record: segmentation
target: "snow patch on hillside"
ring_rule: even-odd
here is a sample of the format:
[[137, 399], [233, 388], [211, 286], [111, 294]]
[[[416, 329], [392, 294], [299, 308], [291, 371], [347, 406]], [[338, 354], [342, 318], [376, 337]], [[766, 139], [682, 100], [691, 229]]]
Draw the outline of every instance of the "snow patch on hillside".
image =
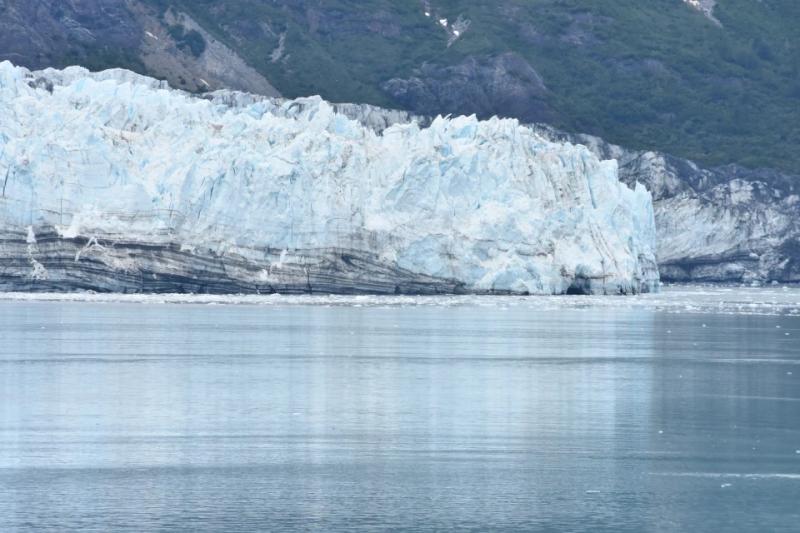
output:
[[717, 0], [683, 0], [683, 2], [704, 14], [708, 18], [716, 24], [721, 26], [720, 22], [714, 15], [714, 10], [716, 6]]

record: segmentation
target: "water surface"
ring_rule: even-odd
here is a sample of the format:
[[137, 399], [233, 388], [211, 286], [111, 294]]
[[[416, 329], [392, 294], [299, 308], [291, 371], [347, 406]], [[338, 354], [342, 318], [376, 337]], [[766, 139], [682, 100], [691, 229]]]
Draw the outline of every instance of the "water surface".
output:
[[741, 531], [798, 531], [800, 521], [800, 291], [794, 289], [677, 289], [659, 295], [631, 298], [258, 298], [100, 297], [35, 297], [14, 294], [0, 301], [0, 531], [398, 530]]

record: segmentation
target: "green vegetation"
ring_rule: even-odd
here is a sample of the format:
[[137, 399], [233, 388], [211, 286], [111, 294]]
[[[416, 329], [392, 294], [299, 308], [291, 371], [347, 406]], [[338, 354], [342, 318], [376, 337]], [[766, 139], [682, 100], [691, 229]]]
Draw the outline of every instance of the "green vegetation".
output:
[[[380, 88], [387, 79], [411, 76], [422, 63], [452, 65], [466, 58], [513, 51], [523, 56], [542, 76], [550, 92], [550, 105], [557, 111], [556, 127], [595, 134], [628, 147], [662, 150], [708, 164], [739, 163], [752, 167], [767, 166], [797, 173], [800, 166], [800, 3], [795, 0], [720, 0], [715, 14], [722, 28], [678, 0], [497, 0], [430, 0], [436, 13], [454, 20], [460, 13], [473, 22], [468, 32], [450, 48], [446, 47], [447, 34], [422, 13], [422, 2], [383, 0], [327, 0], [323, 3], [304, 0], [148, 0], [164, 8], [172, 6], [191, 15], [210, 32], [238, 52], [287, 96], [318, 94], [335, 101], [350, 101], [397, 106]], [[273, 57], [282, 36], [285, 50], [280, 58]]]
[[69, 50], [62, 55], [56, 64], [59, 67], [64, 67], [72, 65], [79, 65], [93, 71], [98, 71], [110, 68], [122, 68], [138, 72], [146, 72], [145, 67], [140, 58], [133, 51], [109, 46], [91, 48], [87, 51], [81, 50]]
[[177, 43], [178, 47], [191, 53], [196, 57], [199, 57], [205, 51], [206, 43], [202, 35], [197, 31], [192, 29], [188, 31], [181, 25], [171, 25], [168, 29], [171, 36], [175, 41]]

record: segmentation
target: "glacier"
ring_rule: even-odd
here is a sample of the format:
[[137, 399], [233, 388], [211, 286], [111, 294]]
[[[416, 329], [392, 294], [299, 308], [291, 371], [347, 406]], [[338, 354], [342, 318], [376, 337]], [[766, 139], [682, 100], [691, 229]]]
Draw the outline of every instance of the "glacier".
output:
[[529, 125], [552, 142], [569, 142], [584, 145], [600, 158], [618, 160], [619, 178], [630, 186], [643, 183], [653, 197], [657, 237], [657, 255], [661, 282], [728, 283], [763, 285], [769, 283], [800, 283], [800, 177], [768, 169], [752, 169], [733, 164], [707, 168], [690, 161], [660, 152], [625, 148], [591, 135], [565, 133], [546, 125]]
[[616, 160], [602, 160], [582, 145], [550, 140], [515, 120], [444, 116], [423, 122], [398, 111], [395, 116], [368, 106], [331, 104], [317, 97], [289, 100], [222, 91], [199, 96], [168, 88], [166, 83], [122, 70], [92, 73], [80, 67], [32, 72], [3, 61], [0, 74], [0, 291], [69, 291], [226, 293], [547, 294], [626, 294], [653, 291], [659, 285], [652, 197], [643, 185], [620, 182]]

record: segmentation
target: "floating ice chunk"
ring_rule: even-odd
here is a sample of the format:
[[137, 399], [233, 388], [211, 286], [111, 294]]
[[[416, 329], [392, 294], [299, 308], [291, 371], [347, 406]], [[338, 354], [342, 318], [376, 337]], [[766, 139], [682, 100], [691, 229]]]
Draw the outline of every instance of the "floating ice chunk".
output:
[[[358, 304], [368, 307], [389, 308], [415, 306], [439, 308], [474, 306], [497, 308], [522, 308], [534, 311], [599, 309], [611, 312], [615, 310], [655, 312], [670, 314], [680, 313], [688, 307], [692, 307], [694, 313], [704, 314], [777, 316], [782, 315], [793, 315], [799, 310], [795, 294], [800, 293], [800, 288], [793, 288], [787, 292], [763, 290], [757, 294], [751, 293], [732, 295], [722, 288], [668, 287], [661, 292], [643, 295], [630, 298], [609, 298], [601, 296], [591, 296], [568, 298], [557, 296], [523, 298], [514, 296], [498, 296], [456, 295], [444, 296], [400, 296], [374, 295], [366, 298], [346, 295], [255, 295], [172, 294], [162, 295], [132, 294], [107, 294], [87, 292], [61, 294], [47, 293], [0, 292], [0, 300], [19, 301], [85, 301], [99, 303], [122, 302], [148, 304], [201, 304], [209, 302], [230, 305], [290, 306], [346, 306]], [[764, 304], [754, 310], [739, 307], [736, 300], [743, 297], [759, 299]], [[760, 358], [745, 359], [717, 359], [720, 364], [760, 363], [768, 361]], [[725, 299], [726, 306], [719, 309], [716, 299]], [[772, 362], [793, 363], [797, 361], [786, 359], [776, 359]], [[774, 301], [775, 295], [784, 296], [782, 300]]]

